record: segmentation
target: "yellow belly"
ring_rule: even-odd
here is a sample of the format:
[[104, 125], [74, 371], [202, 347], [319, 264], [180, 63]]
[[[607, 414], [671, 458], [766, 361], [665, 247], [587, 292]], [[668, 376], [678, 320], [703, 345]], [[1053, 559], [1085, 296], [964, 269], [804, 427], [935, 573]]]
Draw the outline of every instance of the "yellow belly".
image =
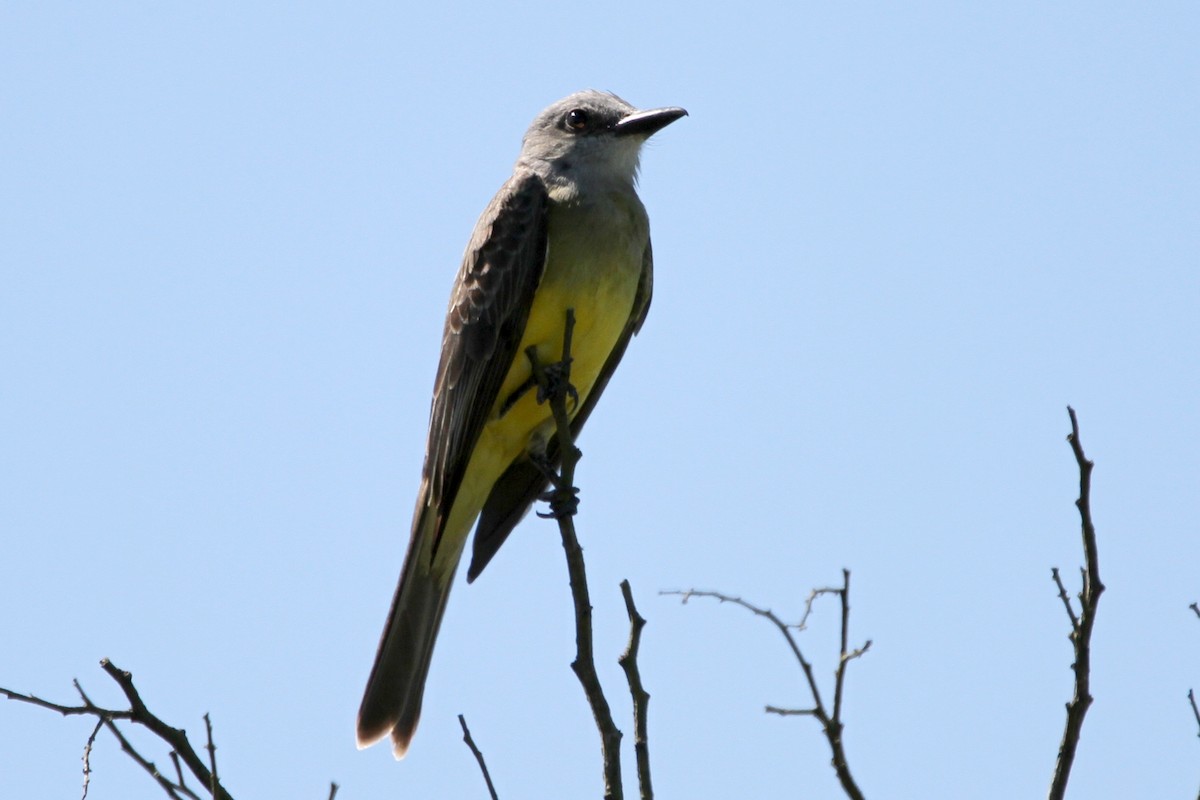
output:
[[641, 274], [643, 254], [648, 236], [640, 203], [635, 206], [621, 204], [622, 218], [610, 218], [612, 225], [598, 227], [585, 211], [559, 208], [550, 211], [547, 262], [530, 311], [522, 340], [475, 448], [447, 524], [447, 532], [460, 532], [464, 539], [499, 475], [536, 440], [544, 441], [554, 431], [549, 405], [536, 402], [536, 390], [527, 391], [500, 415], [506, 401], [529, 381], [532, 372], [526, 350], [533, 345], [542, 365], [561, 360], [566, 309], [573, 308], [576, 321], [572, 341], [570, 380], [579, 395], [579, 403], [570, 407], [571, 414], [586, 401], [604, 365], [629, 321]]

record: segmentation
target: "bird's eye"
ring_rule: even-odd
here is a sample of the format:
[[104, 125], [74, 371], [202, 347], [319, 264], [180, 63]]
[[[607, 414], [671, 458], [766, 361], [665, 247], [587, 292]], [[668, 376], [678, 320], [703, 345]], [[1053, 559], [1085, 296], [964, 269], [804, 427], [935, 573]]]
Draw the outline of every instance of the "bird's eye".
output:
[[588, 112], [582, 109], [573, 109], [567, 113], [565, 120], [566, 126], [572, 130], [577, 131], [582, 131], [586, 129], [589, 121], [589, 116]]

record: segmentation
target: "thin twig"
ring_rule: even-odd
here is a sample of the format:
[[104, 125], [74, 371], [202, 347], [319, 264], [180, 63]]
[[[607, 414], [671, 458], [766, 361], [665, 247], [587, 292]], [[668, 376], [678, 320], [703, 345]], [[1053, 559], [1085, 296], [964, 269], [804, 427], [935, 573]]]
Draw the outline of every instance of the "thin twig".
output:
[[783, 716], [816, 716], [816, 709], [786, 709], [771, 705], [764, 706], [764, 712]]
[[[132, 711], [124, 711], [103, 709], [88, 703], [82, 706], [69, 706], [56, 703], [31, 695], [23, 694], [0, 686], [0, 695], [4, 695], [6, 699], [12, 700], [47, 709], [59, 713], [64, 716], [88, 715], [109, 716], [114, 719], [131, 719]], [[74, 685], [78, 689], [80, 684], [76, 681]]]
[[[1194, 691], [1189, 689], [1187, 696], [1192, 710], [1197, 723], [1198, 731], [1197, 736], [1200, 737], [1200, 709], [1197, 704]], [[1200, 604], [1194, 602], [1188, 607], [1200, 618]]]
[[1052, 578], [1059, 590], [1058, 594], [1063, 603], [1071, 623], [1072, 630], [1078, 629], [1079, 625], [1078, 617], [1075, 612], [1067, 591], [1062, 581], [1058, 567], [1052, 567]]
[[556, 366], [558, 372], [552, 381], [539, 361], [534, 347], [526, 351], [539, 389], [539, 397], [546, 397], [555, 420], [561, 463], [551, 494], [551, 515], [557, 520], [568, 566], [569, 580], [574, 605], [577, 653], [571, 666], [583, 688], [600, 734], [606, 800], [622, 800], [623, 794], [620, 765], [620, 743], [622, 736], [613, 719], [610, 707], [600, 684], [594, 660], [590, 599], [583, 556], [573, 524], [575, 505], [574, 471], [581, 454], [574, 444], [566, 402], [574, 391], [569, 382], [569, 369], [571, 361], [571, 345], [575, 321], [573, 309], [567, 309], [561, 359]]
[[481, 771], [487, 787], [491, 800], [498, 800], [498, 796], [493, 783], [482, 752], [476, 745], [471, 734], [463, 714], [459, 714], [458, 717], [463, 733], [463, 740], [466, 744], [475, 758]]
[[169, 756], [174, 768], [176, 776], [176, 785], [181, 786], [185, 786], [186, 780], [182, 768], [181, 762], [177, 753], [173, 751], [170, 751]]
[[[1187, 696], [1194, 716], [1196, 720], [1198, 728], [1200, 728], [1200, 710], [1197, 706], [1195, 695], [1193, 690], [1189, 689]], [[1200, 800], [1200, 793], [1198, 793], [1198, 800]], [[1198, 732], [1197, 736], [1200, 736], [1200, 732]], [[1192, 607], [1196, 607], [1194, 603]]]
[[619, 657], [618, 661], [625, 673], [633, 703], [634, 719], [634, 745], [641, 800], [652, 800], [653, 796], [648, 743], [648, 707], [650, 696], [643, 685], [638, 664], [641, 634], [646, 622], [637, 610], [629, 581], [624, 579], [620, 585], [630, 624], [630, 636], [626, 651]]
[[176, 775], [176, 785], [183, 788], [191, 795], [190, 789], [186, 787], [186, 779], [178, 753], [171, 751], [169, 757], [174, 767]]
[[91, 770], [90, 763], [90, 755], [95, 742], [96, 738], [104, 724], [104, 718], [99, 718], [96, 723], [86, 742], [84, 749], [82, 758], [83, 766], [83, 779], [81, 800], [86, 800], [89, 787]]
[[[1187, 696], [1190, 706], [1197, 724], [1198, 730], [1197, 736], [1200, 737], [1200, 707], [1198, 707], [1194, 691], [1189, 688]], [[1189, 605], [1189, 607], [1199, 619], [1200, 617], [1200, 603], [1194, 602]], [[1200, 800], [1200, 791], [1197, 795], [1197, 800]]]
[[815, 601], [820, 597], [826, 594], [837, 593], [837, 589], [833, 587], [822, 587], [811, 590], [805, 602], [805, 609], [799, 622], [790, 626], [799, 631], [804, 631], [807, 627], [807, 622], [813, 611]]
[[848, 599], [849, 595], [850, 573], [848, 569], [843, 568], [843, 590], [840, 594], [841, 615], [840, 638], [840, 653], [838, 666], [835, 679], [834, 706], [833, 718], [840, 721], [843, 696], [844, 683], [847, 666], [852, 657], [848, 648], [849, 606]]
[[[1197, 706], [1194, 691], [1189, 689], [1187, 696], [1197, 723], [1199, 729], [1200, 729], [1200, 709]], [[1200, 730], [1198, 731], [1197, 736], [1200, 737]]]
[[[843, 584], [841, 588], [829, 587], [813, 590], [808, 599], [801, 623], [788, 625], [771, 610], [754, 605], [740, 598], [713, 591], [695, 589], [663, 591], [659, 594], [680, 596], [683, 604], [693, 597], [713, 598], [721, 602], [737, 605], [771, 622], [785, 638], [804, 674], [814, 703], [810, 709], [787, 709], [770, 705], [765, 707], [765, 712], [783, 716], [813, 716], [820, 722], [831, 750], [831, 762], [844, 793], [852, 800], [863, 800], [863, 795], [852, 776], [845, 752], [843, 737], [844, 725], [841, 719], [846, 669], [849, 662], [865, 654], [872, 644], [869, 639], [862, 647], [852, 650], [848, 650], [849, 604], [849, 570], [843, 569]], [[835, 675], [835, 684], [832, 714], [828, 711], [817, 683], [812, 665], [804, 656], [792, 632], [803, 629], [812, 610], [812, 602], [823, 594], [837, 594], [841, 601], [841, 641], [838, 666]]]
[[1087, 711], [1093, 701], [1090, 691], [1090, 641], [1095, 622], [1099, 598], [1105, 588], [1100, 579], [1098, 564], [1098, 549], [1090, 505], [1091, 476], [1094, 464], [1086, 458], [1079, 437], [1078, 421], [1074, 409], [1067, 406], [1072, 429], [1067, 438], [1075, 457], [1080, 477], [1079, 497], [1076, 502], [1081, 522], [1081, 532], [1085, 563], [1081, 569], [1082, 586], [1078, 597], [1080, 605], [1079, 612], [1075, 613], [1056, 569], [1051, 571], [1066, 606], [1071, 624], [1070, 640], [1074, 650], [1074, 694], [1067, 706], [1067, 717], [1048, 796], [1049, 800], [1062, 800], [1065, 794]]
[[210, 776], [209, 791], [211, 795], [216, 796], [216, 789], [219, 783], [217, 766], [216, 761], [216, 748], [213, 738], [212, 726], [209, 714], [205, 713], [203, 717], [206, 729], [206, 737], [207, 741], [206, 748], [209, 754]]

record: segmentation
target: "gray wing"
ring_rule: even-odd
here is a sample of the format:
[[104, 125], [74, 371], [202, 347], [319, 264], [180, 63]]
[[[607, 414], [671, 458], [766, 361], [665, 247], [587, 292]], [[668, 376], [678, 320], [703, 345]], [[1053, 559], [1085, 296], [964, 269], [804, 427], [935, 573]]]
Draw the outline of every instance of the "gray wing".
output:
[[[467, 574], [468, 582], [473, 582], [487, 565], [511, 532], [527, 512], [536, 498], [548, 488], [548, 481], [525, 455], [513, 462], [494, 486], [482, 510], [474, 537], [472, 561]], [[643, 258], [643, 266], [629, 320], [603, 367], [587, 399], [572, 421], [572, 434], [577, 437], [619, 363], [632, 336], [639, 332], [647, 314], [652, 297], [653, 269], [652, 249], [648, 239]], [[556, 437], [551, 437], [546, 454], [557, 469], [561, 460]]]
[[439, 540], [475, 445], [519, 346], [535, 291], [540, 281], [546, 255], [548, 194], [543, 183], [535, 174], [514, 175], [499, 191], [478, 220], [451, 294], [432, 404], [424, 473], [429, 492], [425, 507], [435, 508], [438, 516], [437, 536]]

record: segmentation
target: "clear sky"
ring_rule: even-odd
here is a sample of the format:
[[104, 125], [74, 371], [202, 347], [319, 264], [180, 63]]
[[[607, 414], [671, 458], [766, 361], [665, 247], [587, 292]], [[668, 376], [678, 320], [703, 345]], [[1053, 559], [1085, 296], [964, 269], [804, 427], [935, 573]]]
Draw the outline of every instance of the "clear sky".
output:
[[[1094, 698], [1071, 785], [1077, 798], [1193, 797], [1200, 782], [1200, 746], [1185, 691], [1199, 686], [1200, 514], [1200, 12], [1195, 3], [611, 3], [5, 3], [0, 16], [0, 684], [66, 701], [77, 676], [97, 701], [121, 702], [98, 659], [130, 669], [153, 709], [195, 734], [212, 713], [223, 777], [236, 797], [323, 798], [332, 779], [346, 798], [486, 796], [454, 715], [466, 714], [503, 798], [599, 797], [598, 739], [569, 664], [575, 650], [565, 566], [554, 525], [529, 518], [474, 585], [455, 588], [434, 661], [421, 728], [407, 760], [354, 748], [354, 717], [407, 542], [447, 293], [475, 218], [508, 174], [527, 124], [543, 106], [579, 88], [611, 89], [638, 106], [682, 105], [691, 115], [658, 134], [644, 153], [641, 194], [651, 214], [657, 270], [652, 312], [582, 438], [580, 531], [590, 567], [602, 677], [630, 742], [632, 730], [617, 659], [628, 633], [617, 582], [629, 577], [645, 618], [642, 673], [651, 697], [650, 738], [659, 797], [839, 797], [816, 723], [763, 715], [763, 704], [805, 705], [800, 674], [774, 630], [735, 608], [658, 597], [660, 588], [714, 587], [798, 617], [808, 591], [853, 570], [852, 639], [875, 644], [851, 670], [845, 714], [850, 762], [868, 796], [1007, 799], [1045, 794], [1071, 688], [1068, 622], [1049, 575], [1056, 564], [1073, 585], [1081, 557], [1066, 404], [1076, 407], [1091, 458], [1104, 594], [1094, 640]], [[87, 722], [0, 703], [0, 797], [77, 797]], [[161, 795], [105, 735], [93, 755], [92, 800]], [[802, 642], [824, 679], [832, 675], [837, 615], [824, 604]]]

